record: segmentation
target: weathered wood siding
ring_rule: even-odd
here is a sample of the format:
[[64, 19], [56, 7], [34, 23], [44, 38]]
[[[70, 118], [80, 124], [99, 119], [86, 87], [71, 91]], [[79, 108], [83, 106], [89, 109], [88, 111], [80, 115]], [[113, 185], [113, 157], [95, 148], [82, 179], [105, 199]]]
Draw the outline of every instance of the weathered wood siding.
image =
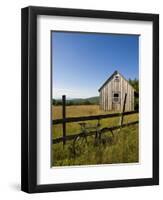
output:
[[[120, 74], [116, 74], [116, 75], [112, 77], [113, 78], [101, 88], [99, 92], [100, 92], [100, 109], [107, 111], [122, 111], [125, 94], [126, 93], [127, 93], [127, 97], [126, 102], [125, 111], [130, 111], [134, 110], [134, 90], [132, 86], [130, 85], [128, 81], [123, 78]], [[119, 95], [119, 100], [118, 102], [114, 102], [114, 93], [118, 93]], [[118, 75], [119, 79], [119, 81], [116, 81], [114, 77]]]

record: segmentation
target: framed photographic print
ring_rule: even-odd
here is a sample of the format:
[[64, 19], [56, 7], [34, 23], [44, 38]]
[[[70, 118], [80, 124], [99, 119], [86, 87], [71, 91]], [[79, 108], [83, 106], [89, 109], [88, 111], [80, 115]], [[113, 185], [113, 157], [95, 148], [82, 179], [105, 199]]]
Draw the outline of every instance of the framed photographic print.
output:
[[105, 11], [39, 7], [30, 6], [22, 9], [22, 118], [22, 150], [21, 163], [22, 190], [29, 193], [74, 190], [106, 188], [153, 185], [159, 185], [159, 16], [155, 14], [133, 13]]

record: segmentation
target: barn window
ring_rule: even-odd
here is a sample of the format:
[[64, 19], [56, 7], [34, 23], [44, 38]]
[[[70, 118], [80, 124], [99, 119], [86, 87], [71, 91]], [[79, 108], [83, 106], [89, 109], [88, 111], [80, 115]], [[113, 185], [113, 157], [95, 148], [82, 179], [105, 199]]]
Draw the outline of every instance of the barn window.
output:
[[120, 101], [120, 93], [116, 92], [118, 93], [113, 93], [113, 102], [115, 103], [119, 103]]
[[117, 74], [114, 79], [116, 82], [119, 82], [119, 76]]

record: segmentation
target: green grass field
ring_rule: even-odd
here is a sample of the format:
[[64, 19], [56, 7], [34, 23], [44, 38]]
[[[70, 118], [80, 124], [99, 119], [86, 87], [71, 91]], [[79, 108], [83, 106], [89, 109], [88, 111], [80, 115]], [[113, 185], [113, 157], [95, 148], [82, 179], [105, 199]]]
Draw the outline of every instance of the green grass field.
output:
[[[100, 164], [123, 163], [129, 163], [138, 162], [139, 160], [138, 125], [135, 125], [127, 127], [114, 131], [114, 138], [110, 132], [102, 134], [102, 142], [96, 142], [94, 136], [90, 136], [87, 138], [87, 142], [79, 143], [75, 144], [79, 146], [81, 152], [74, 156], [73, 149], [73, 141], [68, 141], [64, 147], [62, 143], [52, 145], [52, 165], [55, 166], [85, 165]], [[110, 112], [106, 112], [99, 110], [99, 105], [80, 105], [76, 106], [66, 106], [66, 117], [74, 117], [95, 115], [106, 114]], [[109, 127], [119, 125], [120, 120], [119, 116], [114, 118], [100, 120], [101, 128], [105, 127]], [[67, 123], [66, 125], [67, 135], [81, 132], [81, 128], [78, 121], [74, 123]], [[52, 106], [52, 119], [58, 119], [62, 118], [62, 106]], [[52, 138], [54, 139], [62, 136], [62, 124], [58, 125], [54, 125], [52, 128]], [[124, 117], [124, 123], [132, 122], [133, 121], [138, 120], [138, 114], [133, 114]], [[97, 120], [86, 121], [90, 125], [97, 124]]]

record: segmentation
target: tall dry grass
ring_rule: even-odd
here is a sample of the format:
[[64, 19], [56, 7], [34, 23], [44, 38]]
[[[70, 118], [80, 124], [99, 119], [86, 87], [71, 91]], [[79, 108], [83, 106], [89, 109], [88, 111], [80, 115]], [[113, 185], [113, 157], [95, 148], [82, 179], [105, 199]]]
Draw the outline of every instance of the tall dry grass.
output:
[[[52, 145], [52, 166], [83, 165], [101, 164], [120, 163], [127, 163], [138, 162], [139, 158], [138, 125], [135, 125], [131, 127], [127, 127], [123, 128], [120, 132], [114, 131], [115, 138], [113, 138], [111, 133], [106, 133], [102, 135], [104, 143], [100, 143], [95, 145], [95, 141], [93, 136], [88, 138], [88, 143], [83, 143], [81, 147], [82, 151], [78, 156], [74, 156], [72, 146], [72, 141], [67, 142], [63, 149], [62, 143], [58, 144]], [[82, 105], [80, 106], [67, 106], [66, 111], [67, 117], [73, 117], [95, 115], [110, 113], [100, 110], [98, 105]], [[117, 117], [113, 118], [100, 120], [101, 127], [109, 127], [114, 126], [119, 124], [120, 119]], [[81, 128], [79, 123], [67, 123], [66, 126], [67, 134], [72, 134], [76, 133], [81, 132]], [[62, 118], [62, 106], [53, 106], [52, 111], [52, 115], [53, 119]], [[56, 138], [62, 135], [62, 125], [54, 125], [52, 128], [52, 138]], [[132, 115], [124, 117], [124, 123], [133, 121], [138, 120], [138, 114], [134, 114]], [[97, 123], [97, 119], [92, 121], [87, 121], [87, 123], [92, 125]]]

